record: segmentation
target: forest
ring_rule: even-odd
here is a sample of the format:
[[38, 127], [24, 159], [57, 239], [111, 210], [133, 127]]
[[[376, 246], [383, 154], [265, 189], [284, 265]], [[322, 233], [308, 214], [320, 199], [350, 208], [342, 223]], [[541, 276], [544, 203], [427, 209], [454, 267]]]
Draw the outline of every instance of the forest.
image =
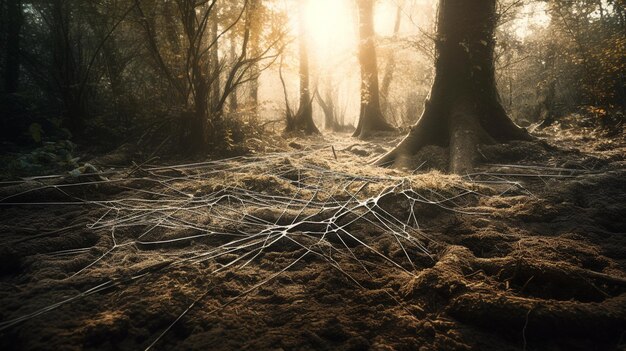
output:
[[0, 0], [0, 350], [626, 350], [626, 0]]

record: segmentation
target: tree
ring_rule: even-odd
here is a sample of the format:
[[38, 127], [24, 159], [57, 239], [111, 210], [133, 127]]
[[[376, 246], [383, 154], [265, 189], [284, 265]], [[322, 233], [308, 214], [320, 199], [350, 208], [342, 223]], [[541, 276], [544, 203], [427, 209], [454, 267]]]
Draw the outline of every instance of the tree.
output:
[[359, 61], [361, 72], [361, 99], [359, 121], [353, 136], [362, 139], [367, 137], [373, 131], [392, 131], [396, 129], [384, 119], [381, 109], [380, 104], [378, 74], [378, 66], [376, 52], [373, 13], [373, 6], [374, 0], [357, 0], [359, 15]]
[[321, 108], [324, 115], [324, 128], [333, 132], [351, 133], [355, 130], [354, 126], [345, 124], [345, 111], [347, 106], [340, 103], [338, 83], [332, 79], [331, 75], [325, 75], [322, 85], [318, 84], [314, 93], [315, 99]]
[[537, 103], [532, 112], [531, 118], [532, 120], [541, 122], [541, 127], [546, 127], [551, 125], [556, 121], [555, 104], [554, 102], [556, 93], [557, 75], [555, 71], [557, 55], [556, 52], [555, 44], [548, 39], [546, 45], [544, 57], [546, 58], [542, 63], [544, 79], [537, 84]]
[[[251, 29], [251, 39], [250, 37], [251, 47], [250, 51], [252, 56], [257, 56], [259, 52], [263, 20], [264, 11], [264, 7], [261, 0], [250, 0], [250, 8], [249, 25]], [[250, 80], [250, 87], [249, 92], [250, 104], [254, 115], [258, 115], [258, 99], [259, 83], [258, 78], [260, 75], [258, 64], [251, 65], [252, 76], [256, 78]]]
[[[211, 110], [215, 113], [215, 117], [221, 118], [222, 106], [220, 106], [221, 88], [221, 66], [219, 54], [220, 48], [220, 42], [218, 36], [218, 24], [219, 20], [218, 13], [217, 2], [214, 2], [216, 8], [215, 11], [211, 11], [209, 18], [210, 23], [210, 34], [209, 39], [214, 47], [210, 50], [209, 61], [209, 65], [212, 77], [210, 84], [210, 90]], [[236, 94], [236, 85], [233, 90], [233, 93]], [[234, 32], [232, 29], [230, 33]]]
[[84, 24], [81, 20], [82, 16], [77, 16], [79, 9], [75, 2], [69, 1], [53, 0], [50, 8], [51, 16], [50, 26], [52, 49], [52, 74], [63, 105], [65, 119], [63, 124], [75, 135], [80, 135], [84, 129], [85, 116], [87, 115], [88, 105], [86, 97], [89, 89], [88, 82], [88, 63], [85, 55], [89, 42], [84, 36], [84, 32], [80, 30]]
[[[229, 113], [236, 113], [238, 109], [239, 102], [238, 101], [238, 92], [236, 86], [230, 96], [229, 105]], [[230, 35], [230, 46], [229, 58], [231, 61], [235, 61], [237, 57], [236, 50], [237, 44], [236, 42], [237, 38], [236, 34], [233, 30]]]
[[[382, 107], [381, 109], [387, 113], [390, 109], [389, 96], [389, 92], [391, 84], [393, 79], [393, 75], [396, 69], [396, 58], [393, 49], [389, 51], [381, 85], [380, 92], [382, 99]], [[397, 41], [402, 19], [403, 3], [401, 2], [397, 5], [395, 21], [392, 40], [392, 46], [396, 46], [394, 45]]]
[[79, 138], [88, 137], [85, 133], [85, 124], [93, 111], [102, 111], [116, 105], [107, 98], [105, 91], [112, 91], [114, 95], [123, 93], [120, 91], [124, 67], [132, 54], [122, 54], [115, 41], [115, 34], [134, 8], [131, 4], [116, 4], [112, 1], [90, 2], [83, 2], [67, 0], [48, 0], [50, 1], [24, 2], [24, 38], [28, 37], [29, 41], [24, 41], [20, 53], [20, 64], [23, 68], [24, 83], [31, 91], [36, 86], [41, 90], [37, 92], [46, 100], [45, 109], [55, 115], [63, 117], [63, 126], [70, 130], [73, 136]]
[[4, 93], [11, 94], [17, 92], [19, 82], [20, 62], [20, 36], [23, 20], [22, 0], [8, 0], [7, 5], [7, 28], [4, 71]]
[[[148, 50], [153, 59], [155, 68], [169, 84], [182, 110], [180, 128], [181, 146], [195, 152], [203, 152], [215, 147], [223, 146], [223, 142], [228, 136], [228, 132], [225, 128], [224, 110], [227, 102], [231, 101], [230, 97], [237, 93], [237, 88], [258, 78], [259, 74], [273, 63], [283, 49], [277, 45], [283, 40], [284, 32], [277, 32], [272, 40], [268, 40], [266, 47], [254, 54], [249, 54], [251, 27], [248, 22], [250, 9], [248, 1], [227, 3], [211, 0], [207, 1], [185, 0], [175, 1], [177, 17], [160, 15], [162, 10], [167, 9], [161, 1], [134, 0], [147, 44]], [[236, 35], [234, 32], [238, 26], [244, 26], [238, 48], [233, 48], [230, 60], [225, 60], [218, 49], [229, 35]], [[174, 25], [180, 33], [177, 45], [163, 45], [172, 35], [159, 29]], [[259, 69], [251, 70], [252, 66], [263, 64]], [[175, 54], [178, 52], [184, 53], [182, 58]], [[166, 19], [167, 23], [161, 23], [162, 18]], [[279, 53], [271, 52], [275, 47]]]
[[[501, 0], [497, 36], [496, 59], [500, 89], [507, 87], [508, 99], [507, 110], [512, 117], [524, 124], [537, 123], [534, 127], [543, 128], [572, 113], [577, 113], [583, 116], [591, 115], [606, 128], [616, 126], [623, 122], [623, 110], [626, 103], [623, 74], [626, 65], [625, 56], [626, 40], [625, 33], [623, 0], [561, 0], [557, 1], [539, 0]], [[521, 21], [527, 21], [529, 26], [523, 32], [518, 32]]]
[[318, 103], [322, 109], [324, 116], [324, 129], [334, 131], [338, 129], [336, 120], [334, 104], [331, 97], [327, 93], [325, 98], [320, 95], [319, 90], [316, 90], [314, 95]]
[[307, 36], [304, 15], [304, 1], [300, 1], [299, 16], [299, 71], [300, 83], [299, 92], [300, 99], [298, 111], [291, 117], [289, 112], [287, 118], [286, 132], [301, 131], [307, 134], [318, 134], [320, 133], [313, 120], [312, 98], [310, 91], [310, 78], [308, 50], [306, 40]]
[[422, 116], [405, 138], [391, 151], [375, 162], [379, 165], [403, 166], [410, 156], [416, 153], [426, 145], [448, 145], [450, 152], [449, 171], [461, 174], [473, 170], [477, 156], [477, 146], [482, 143], [490, 143], [532, 139], [525, 129], [518, 127], [509, 117], [501, 104], [495, 81], [494, 49], [495, 45], [494, 32], [497, 19], [496, 14], [496, 0], [440, 0], [436, 44], [437, 55], [435, 65], [436, 73], [434, 82]]
[[324, 115], [324, 125], [325, 129], [330, 130], [335, 132], [340, 131], [341, 127], [337, 119], [335, 106], [331, 90], [327, 89], [325, 92], [325, 97], [322, 97], [317, 88], [314, 94], [317, 101], [321, 108]]

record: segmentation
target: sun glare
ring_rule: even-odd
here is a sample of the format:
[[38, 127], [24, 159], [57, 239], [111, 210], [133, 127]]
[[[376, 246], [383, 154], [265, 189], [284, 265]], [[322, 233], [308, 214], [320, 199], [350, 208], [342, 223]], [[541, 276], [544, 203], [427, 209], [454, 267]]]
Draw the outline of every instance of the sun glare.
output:
[[544, 3], [535, 3], [526, 5], [522, 11], [520, 16], [514, 21], [513, 25], [515, 28], [515, 33], [519, 38], [523, 39], [531, 35], [536, 28], [544, 28], [548, 26], [550, 22], [550, 17], [547, 11], [547, 5]]
[[[354, 52], [357, 38], [356, 15], [351, 5], [350, 1], [340, 0], [306, 0], [302, 7], [306, 33], [310, 53], [313, 57], [322, 58], [320, 57], [334, 58], [330, 61], [335, 61], [337, 57], [342, 56], [347, 52]], [[297, 30], [298, 26], [299, 16], [294, 16], [294, 21], [291, 27]], [[328, 60], [324, 59], [319, 63], [323, 65], [330, 64]]]
[[[359, 98], [359, 68], [357, 59], [358, 41], [358, 11], [354, 0], [302, 0], [302, 2], [290, 2], [289, 8], [294, 11], [290, 17], [292, 33], [297, 37], [299, 33], [300, 19], [304, 20], [309, 59], [312, 64], [312, 70], [317, 78], [313, 80], [316, 86], [323, 86], [325, 78], [332, 82], [332, 88], [336, 90], [338, 99], [337, 103], [344, 108], [346, 115], [350, 117], [347, 123], [356, 123], [351, 117], [358, 118]], [[387, 36], [392, 35], [397, 5], [391, 1], [377, 2], [374, 19], [376, 31], [379, 35]], [[296, 11], [303, 10], [302, 16]]]
[[[356, 5], [353, 0], [303, 0], [301, 4], [304, 18], [309, 53], [313, 59], [317, 59], [319, 67], [330, 67], [349, 60], [349, 56], [356, 53], [358, 41], [358, 17]], [[376, 3], [375, 14], [375, 27], [377, 35], [386, 36], [392, 36], [398, 3], [394, 1], [381, 1]], [[300, 16], [294, 14], [291, 18], [292, 33], [298, 33]], [[412, 18], [404, 20], [404, 25], [415, 28], [416, 24]], [[418, 0], [419, 5], [429, 0]], [[298, 11], [298, 6], [293, 6], [292, 11]], [[408, 6], [409, 2], [404, 5]], [[404, 15], [406, 17], [406, 10]]]
[[347, 1], [327, 0], [315, 0], [313, 1], [307, 1], [305, 13], [306, 26], [310, 39], [314, 42], [316, 46], [322, 46], [326, 45], [333, 46], [344, 46], [354, 39], [355, 31], [353, 27], [354, 23], [354, 17], [347, 5]]

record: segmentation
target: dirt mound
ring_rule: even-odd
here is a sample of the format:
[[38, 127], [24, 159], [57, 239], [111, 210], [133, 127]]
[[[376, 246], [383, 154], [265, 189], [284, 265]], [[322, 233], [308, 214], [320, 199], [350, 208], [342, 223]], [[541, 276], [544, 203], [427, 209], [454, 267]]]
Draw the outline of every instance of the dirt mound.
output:
[[[626, 212], [626, 178], [613, 159], [589, 168], [586, 160], [600, 156], [529, 148], [524, 144], [481, 150], [491, 162], [468, 177], [444, 175], [435, 171], [416, 174], [368, 166], [366, 162], [385, 152], [384, 148], [331, 136], [325, 142], [300, 140], [291, 152], [179, 165], [135, 168], [107, 174], [106, 179], [51, 179], [2, 187], [0, 299], [0, 348], [5, 349], [201, 349], [422, 350], [615, 349], [624, 346], [622, 335], [626, 327], [626, 242], [622, 214]], [[377, 144], [389, 147], [395, 141], [386, 139]], [[515, 164], [497, 163], [505, 158], [517, 160]], [[568, 160], [582, 166], [560, 167]], [[445, 157], [441, 149], [430, 151]]]

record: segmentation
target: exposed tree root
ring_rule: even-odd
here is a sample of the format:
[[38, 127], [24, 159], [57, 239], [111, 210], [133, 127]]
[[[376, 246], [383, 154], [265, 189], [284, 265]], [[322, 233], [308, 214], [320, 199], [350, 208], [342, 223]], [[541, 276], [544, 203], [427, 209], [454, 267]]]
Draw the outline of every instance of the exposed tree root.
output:
[[456, 0], [441, 2], [438, 17], [436, 73], [429, 99], [426, 103], [423, 114], [404, 140], [393, 150], [378, 160], [375, 164], [414, 168], [407, 160], [427, 145], [450, 146], [449, 169], [451, 173], [463, 174], [471, 171], [476, 164], [478, 145], [515, 140], [531, 140], [530, 135], [510, 120], [500, 102], [495, 80], [494, 51], [495, 44], [494, 36], [497, 14], [494, 0], [484, 0], [469, 2]]
[[458, 297], [450, 308], [449, 313], [456, 318], [464, 322], [490, 328], [494, 328], [518, 334], [526, 327], [526, 332], [534, 337], [551, 338], [556, 335], [563, 336], [588, 337], [598, 339], [601, 335], [612, 339], [611, 341], [617, 343], [619, 336], [626, 327], [626, 295], [621, 295], [599, 303], [585, 303], [574, 301], [536, 300], [520, 297], [486, 294], [478, 292], [471, 292]]
[[626, 278], [608, 275], [565, 264], [555, 264], [538, 261], [527, 261], [512, 257], [489, 259], [476, 258], [466, 247], [451, 246], [443, 251], [434, 267], [425, 270], [404, 288], [405, 295], [412, 297], [430, 295], [433, 300], [452, 301], [447, 310], [449, 315], [465, 323], [502, 331], [511, 335], [517, 335], [524, 329], [528, 337], [549, 339], [553, 336], [598, 339], [615, 344], [626, 327]]
[[[435, 108], [428, 101], [423, 115], [416, 125], [412, 127], [408, 135], [392, 150], [377, 160], [375, 164], [381, 166], [389, 166], [397, 168], [415, 168], [411, 161], [411, 157], [428, 145], [449, 146], [449, 169], [450, 173], [463, 174], [471, 172], [478, 160], [478, 147], [482, 144], [489, 144], [502, 143], [513, 140], [533, 141], [533, 137], [524, 129], [517, 126], [503, 113], [496, 113], [497, 118], [491, 118], [489, 122], [483, 121], [478, 117], [479, 113], [470, 101], [464, 99], [454, 105], [448, 112], [441, 108]], [[496, 126], [486, 124], [488, 123], [495, 124]]]
[[360, 39], [358, 56], [360, 65], [361, 75], [361, 103], [359, 121], [353, 136], [362, 139], [369, 138], [373, 132], [395, 131], [395, 128], [384, 119], [380, 105], [380, 98], [378, 76], [378, 68], [375, 44], [375, 39], [373, 9], [374, 2], [371, 0], [358, 0], [357, 4], [359, 11], [359, 29]]
[[309, 114], [303, 113], [299, 111], [292, 117], [287, 117], [287, 121], [285, 131], [285, 133], [298, 132], [296, 131], [302, 132], [306, 135], [320, 134], [319, 130], [312, 119]]
[[[152, 344], [157, 349], [267, 349], [277, 345], [286, 349], [368, 349], [403, 348], [504, 350], [522, 348], [522, 335], [531, 349], [608, 349], [616, 345], [624, 326], [625, 279], [622, 219], [624, 190], [623, 171], [599, 174], [600, 170], [533, 165], [495, 165], [470, 179], [433, 173], [413, 175], [362, 165], [363, 159], [383, 152], [374, 145], [348, 139], [325, 147], [307, 145], [299, 139], [297, 151], [161, 167], [141, 166], [106, 173], [106, 178], [75, 179], [65, 174], [44, 180], [18, 183], [0, 190], [5, 248], [2, 291], [1, 348], [42, 349], [56, 347], [143, 349]], [[514, 143], [508, 155], [524, 159], [526, 143]], [[461, 118], [474, 107], [460, 104]], [[481, 132], [462, 138], [482, 140]], [[483, 147], [478, 154], [498, 154]], [[486, 124], [478, 127], [488, 134]]]
[[583, 302], [599, 302], [626, 291], [626, 278], [612, 276], [562, 263], [557, 265], [552, 263], [533, 260], [517, 259], [508, 257], [500, 259], [481, 259], [477, 261], [480, 268], [489, 274], [493, 274], [498, 280], [504, 282], [520, 295], [565, 301], [573, 299]]
[[356, 129], [352, 135], [354, 137], [361, 139], [367, 139], [372, 136], [373, 133], [378, 132], [393, 132], [398, 130], [386, 121], [382, 115], [382, 111], [381, 113], [379, 107], [377, 111], [373, 110], [366, 106], [367, 107], [362, 107], [362, 111]]

